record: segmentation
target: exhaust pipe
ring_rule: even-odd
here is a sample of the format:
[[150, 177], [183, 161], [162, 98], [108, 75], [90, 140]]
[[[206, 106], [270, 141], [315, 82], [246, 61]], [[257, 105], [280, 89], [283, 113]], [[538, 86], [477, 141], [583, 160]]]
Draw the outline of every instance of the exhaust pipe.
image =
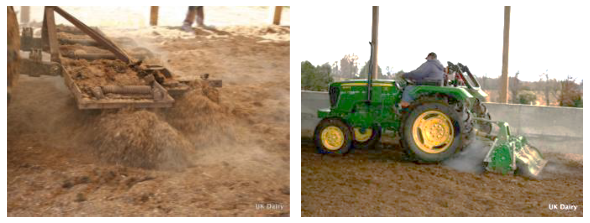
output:
[[373, 60], [374, 54], [373, 56], [374, 50], [374, 46], [372, 42], [368, 42], [371, 46], [370, 62], [369, 67], [367, 81], [367, 103], [371, 104], [370, 103], [371, 101], [371, 97], [372, 91], [371, 93], [372, 87], [372, 82], [373, 64]]

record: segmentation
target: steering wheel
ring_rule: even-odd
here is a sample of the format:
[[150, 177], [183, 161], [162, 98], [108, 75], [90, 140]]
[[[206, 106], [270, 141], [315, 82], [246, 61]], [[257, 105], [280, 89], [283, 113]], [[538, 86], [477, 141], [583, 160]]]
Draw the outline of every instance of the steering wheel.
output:
[[402, 78], [406, 83], [406, 85], [415, 85], [414, 81], [413, 81], [402, 76]]
[[414, 85], [414, 82], [400, 75], [395, 77], [395, 82], [396, 86], [399, 90], [403, 90], [406, 86], [410, 85]]

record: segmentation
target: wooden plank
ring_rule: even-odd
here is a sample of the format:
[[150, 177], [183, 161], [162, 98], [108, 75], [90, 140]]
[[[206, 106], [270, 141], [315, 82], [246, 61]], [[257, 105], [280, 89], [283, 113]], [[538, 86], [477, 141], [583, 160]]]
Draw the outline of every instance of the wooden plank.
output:
[[158, 20], [159, 6], [151, 6], [150, 15], [150, 25], [153, 26], [157, 26], [158, 22]]
[[71, 78], [71, 77], [67, 69], [64, 68], [62, 73], [64, 78], [65, 85], [69, 88], [74, 97], [75, 98], [78, 109], [83, 109], [81, 102], [83, 100], [82, 93], [78, 86], [77, 86]]
[[46, 36], [50, 54], [51, 56], [51, 61], [54, 62], [60, 62], [60, 58], [59, 45], [57, 37], [57, 33], [55, 23], [54, 11], [52, 7], [45, 7], [45, 22], [44, 26], [46, 29]]
[[64, 68], [63, 74], [65, 85], [69, 88], [75, 99], [77, 104], [78, 109], [82, 110], [91, 109], [118, 109], [130, 107], [135, 108], [167, 108], [172, 107], [175, 101], [170, 95], [165, 95], [164, 100], [159, 101], [149, 100], [151, 99], [144, 100], [122, 99], [107, 99], [97, 100], [88, 98], [84, 98], [83, 94], [81, 90], [72, 78], [70, 73]]
[[96, 100], [84, 98], [77, 100], [79, 109], [111, 109], [134, 108], [169, 108], [173, 106], [175, 101], [173, 98], [167, 95], [164, 101], [157, 102], [153, 100], [148, 99], [144, 100], [122, 99], [106, 99]]
[[504, 22], [503, 45], [503, 50], [502, 71], [502, 75], [500, 79], [501, 88], [500, 95], [500, 103], [508, 103], [508, 93], [509, 87], [508, 89], [509, 84], [508, 69], [509, 44], [509, 38], [510, 20], [510, 16], [511, 6], [505, 6], [504, 15]]
[[82, 110], [89, 109], [119, 109], [128, 107], [139, 108], [167, 108], [172, 107], [175, 101], [170, 95], [166, 95], [163, 101], [146, 100], [118, 99], [109, 99], [97, 100], [86, 98], [84, 98], [82, 91], [72, 79], [69, 73], [64, 69], [63, 74], [65, 83], [72, 93], [76, 101], [78, 109]]

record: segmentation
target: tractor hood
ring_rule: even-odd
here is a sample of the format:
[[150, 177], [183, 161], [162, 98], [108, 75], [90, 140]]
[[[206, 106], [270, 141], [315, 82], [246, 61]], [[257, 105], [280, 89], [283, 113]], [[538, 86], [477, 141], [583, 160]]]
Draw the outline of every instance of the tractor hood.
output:
[[[351, 80], [348, 80], [336, 82], [331, 83], [330, 85], [333, 86], [337, 85], [348, 86], [366, 86], [367, 84], [367, 80], [365, 79], [355, 79]], [[392, 86], [395, 82], [394, 80], [384, 79], [376, 79], [372, 80], [372, 86], [377, 86], [385, 84], [389, 86]]]

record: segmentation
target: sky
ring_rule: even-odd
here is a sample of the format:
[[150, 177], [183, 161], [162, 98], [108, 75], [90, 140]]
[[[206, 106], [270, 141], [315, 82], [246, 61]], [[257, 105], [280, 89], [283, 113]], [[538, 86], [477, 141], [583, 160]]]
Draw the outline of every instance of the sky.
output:
[[[415, 69], [423, 63], [428, 52], [435, 52], [443, 65], [449, 62], [466, 64], [476, 76], [496, 77], [501, 76], [503, 39], [504, 7], [489, 5], [480, 6], [470, 5], [446, 5], [436, 6], [381, 6], [379, 22], [379, 43], [378, 62], [383, 71], [388, 65], [395, 71], [403, 70], [407, 72]], [[518, 71], [520, 80], [535, 81], [546, 71], [551, 78], [564, 79], [569, 75], [575, 77], [579, 81], [590, 72], [586, 64], [590, 53], [588, 24], [590, 17], [583, 7], [569, 4], [561, 4], [557, 6], [529, 5], [531, 6], [511, 6], [511, 14], [508, 73], [511, 77]], [[297, 50], [304, 53], [299, 54], [301, 62], [307, 60], [315, 64], [332, 63], [339, 60], [346, 54], [355, 54], [359, 56], [359, 68], [370, 56], [371, 25], [372, 11], [371, 6], [339, 6], [337, 10], [326, 11], [324, 7], [308, 7], [297, 12], [308, 16], [299, 18], [296, 24], [298, 31], [306, 34], [297, 36], [296, 40], [304, 44], [297, 44]]]

